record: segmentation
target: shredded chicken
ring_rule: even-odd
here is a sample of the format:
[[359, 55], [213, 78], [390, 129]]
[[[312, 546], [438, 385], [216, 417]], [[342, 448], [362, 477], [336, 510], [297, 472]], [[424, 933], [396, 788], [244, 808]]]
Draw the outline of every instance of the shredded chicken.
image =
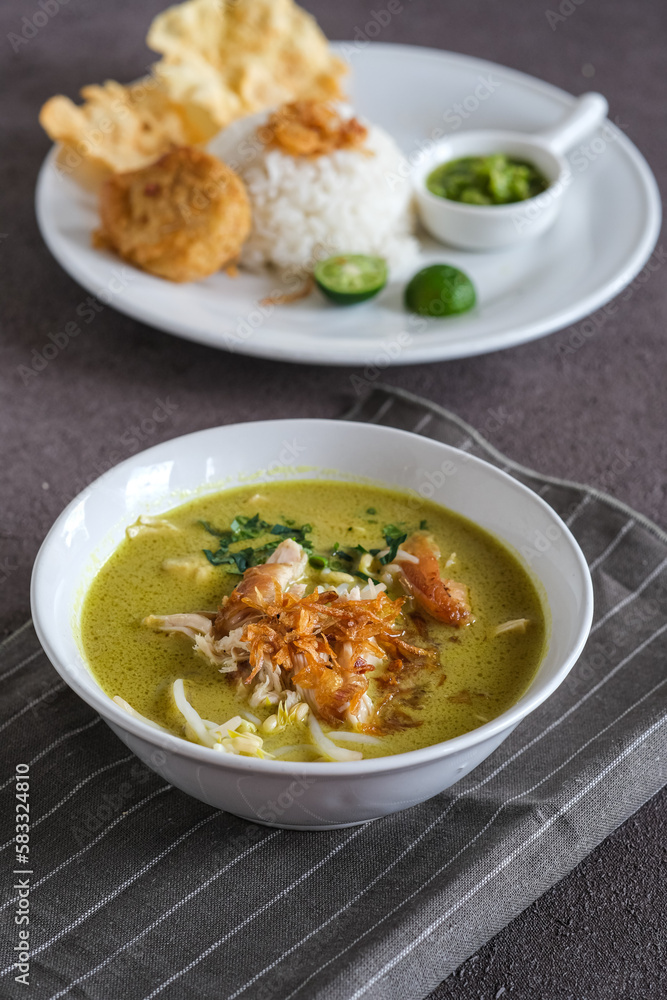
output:
[[265, 144], [293, 156], [316, 157], [329, 154], [340, 149], [363, 149], [369, 130], [355, 118], [344, 118], [329, 103], [313, 100], [300, 100], [284, 105], [270, 115], [267, 123], [260, 131], [260, 137]]
[[200, 613], [179, 613], [163, 616], [151, 615], [144, 619], [143, 624], [158, 631], [164, 631], [170, 633], [181, 633], [192, 639], [201, 636], [211, 635], [213, 626], [212, 618], [215, 617], [210, 613], [202, 612]]
[[201, 556], [191, 556], [165, 559], [162, 564], [162, 569], [173, 576], [189, 580], [198, 585], [204, 584], [210, 581], [215, 574], [215, 568]]
[[140, 535], [160, 534], [169, 531], [175, 532], [179, 530], [175, 525], [165, 519], [153, 517], [146, 515], [141, 515], [134, 524], [127, 527], [126, 534], [128, 538], [132, 539]]
[[152, 615], [145, 618], [143, 624], [158, 631], [163, 631], [169, 634], [180, 633], [194, 640], [193, 649], [198, 652], [215, 665], [223, 672], [232, 672], [236, 669], [236, 665], [229, 661], [229, 656], [226, 651], [218, 648], [213, 633], [213, 622], [214, 614], [203, 612], [201, 613], [180, 613], [163, 616]]

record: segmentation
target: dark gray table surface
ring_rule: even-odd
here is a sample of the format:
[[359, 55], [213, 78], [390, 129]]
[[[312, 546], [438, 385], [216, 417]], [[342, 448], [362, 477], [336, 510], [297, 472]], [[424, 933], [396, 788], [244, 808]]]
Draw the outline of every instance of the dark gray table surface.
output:
[[[0, 634], [7, 634], [27, 618], [29, 574], [39, 543], [64, 504], [103, 470], [141, 448], [176, 435], [218, 423], [284, 416], [339, 416], [354, 400], [353, 369], [292, 366], [234, 356], [175, 339], [104, 308], [89, 327], [25, 386], [18, 370], [71, 318], [86, 295], [51, 258], [38, 233], [33, 210], [34, 181], [50, 143], [37, 124], [38, 107], [55, 91], [75, 96], [80, 86], [110, 77], [128, 81], [142, 74], [152, 58], [142, 43], [150, 18], [164, 5], [159, 1], [60, 0], [56, 14], [14, 53], [8, 35], [22, 32], [22, 18], [38, 9], [37, 3], [7, 0], [0, 6], [3, 142], [0, 232], [2, 297], [0, 481]], [[427, 396], [462, 415], [508, 455], [545, 472], [598, 485], [665, 526], [667, 522], [666, 352], [664, 344], [665, 270], [659, 266], [571, 357], [562, 353], [573, 328], [516, 349], [467, 360], [387, 370], [384, 380]], [[664, 996], [666, 887], [664, 878], [666, 793], [654, 798], [575, 870], [469, 960], [432, 995], [436, 999], [483, 998], [602, 1000]], [[435, 46], [485, 58], [531, 73], [576, 94], [594, 88], [608, 96], [611, 112], [648, 159], [660, 183], [667, 172], [665, 47], [667, 43], [667, 7], [659, 0], [559, 0], [549, 3], [406, 0], [404, 12], [383, 29], [380, 40]], [[330, 38], [351, 38], [384, 3], [306, 1]], [[163, 402], [168, 418], [151, 424], [152, 411]]]

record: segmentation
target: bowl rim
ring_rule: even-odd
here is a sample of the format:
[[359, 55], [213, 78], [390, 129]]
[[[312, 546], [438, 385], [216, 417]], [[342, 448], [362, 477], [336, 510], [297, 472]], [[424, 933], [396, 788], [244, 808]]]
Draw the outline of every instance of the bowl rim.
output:
[[[577, 661], [587, 641], [593, 617], [593, 585], [587, 562], [579, 545], [569, 528], [552, 507], [531, 489], [497, 466], [445, 443], [394, 427], [347, 420], [319, 418], [278, 418], [273, 420], [251, 421], [208, 427], [169, 439], [137, 453], [111, 467], [89, 484], [69, 502], [53, 523], [39, 549], [32, 570], [30, 592], [33, 627], [51, 664], [68, 686], [113, 728], [117, 727], [161, 750], [209, 764], [215, 761], [222, 771], [259, 772], [268, 775], [358, 776], [367, 774], [407, 770], [471, 749], [513, 728], [548, 698], [560, 685]], [[285, 425], [334, 428], [342, 432], [367, 433], [403, 439], [406, 445], [416, 437], [447, 453], [466, 454], [466, 464], [482, 467], [544, 512], [556, 523], [575, 561], [583, 591], [579, 624], [569, 653], [552, 677], [531, 694], [535, 679], [519, 701], [495, 718], [467, 733], [425, 747], [396, 754], [345, 762], [302, 762], [271, 760], [220, 753], [167, 732], [162, 733], [124, 711], [104, 692], [89, 666], [68, 622], [66, 632], [77, 647], [84, 665], [72, 670], [63, 660], [58, 649], [59, 628], [55, 619], [50, 623], [45, 598], [54, 590], [48, 564], [61, 545], [60, 531], [73, 510], [101, 485], [140, 464], [144, 465], [166, 448], [184, 448], [193, 440], [250, 427], [261, 429]], [[85, 670], [95, 686], [91, 690], [79, 682], [79, 669]], [[501, 535], [495, 535], [505, 545], [509, 544]]]

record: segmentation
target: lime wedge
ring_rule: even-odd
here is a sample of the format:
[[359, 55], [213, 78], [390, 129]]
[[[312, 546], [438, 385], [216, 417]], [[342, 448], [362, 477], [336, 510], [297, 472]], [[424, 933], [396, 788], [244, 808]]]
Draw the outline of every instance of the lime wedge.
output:
[[383, 258], [359, 254], [345, 254], [331, 257], [317, 264], [314, 271], [314, 278], [321, 291], [336, 304], [349, 305], [364, 301], [376, 295], [386, 284], [388, 275], [388, 267]]
[[423, 269], [413, 276], [405, 289], [405, 304], [408, 309], [421, 315], [440, 317], [463, 313], [473, 307], [476, 301], [475, 289], [469, 277], [457, 268], [444, 264], [435, 264]]

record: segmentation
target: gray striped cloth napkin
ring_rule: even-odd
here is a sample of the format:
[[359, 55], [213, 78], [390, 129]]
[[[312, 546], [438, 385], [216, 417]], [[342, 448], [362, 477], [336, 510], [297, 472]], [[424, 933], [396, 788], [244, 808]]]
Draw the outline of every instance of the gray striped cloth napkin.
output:
[[[319, 833], [270, 830], [211, 809], [169, 786], [132, 756], [97, 716], [62, 683], [44, 657], [29, 622], [0, 647], [3, 824], [2, 959], [0, 994], [4, 997], [73, 998], [273, 1000], [423, 1000], [451, 971], [568, 871], [665, 783], [667, 580], [667, 536], [645, 518], [597, 491], [535, 474], [508, 461], [454, 415], [400, 391], [378, 387], [347, 416], [409, 429], [464, 449], [499, 465], [539, 492], [568, 521], [591, 565], [596, 591], [596, 618], [586, 652], [561, 688], [470, 775], [453, 788], [412, 810], [352, 829]], [[30, 839], [14, 835], [15, 810], [28, 768]], [[17, 978], [27, 966], [29, 989]]]

